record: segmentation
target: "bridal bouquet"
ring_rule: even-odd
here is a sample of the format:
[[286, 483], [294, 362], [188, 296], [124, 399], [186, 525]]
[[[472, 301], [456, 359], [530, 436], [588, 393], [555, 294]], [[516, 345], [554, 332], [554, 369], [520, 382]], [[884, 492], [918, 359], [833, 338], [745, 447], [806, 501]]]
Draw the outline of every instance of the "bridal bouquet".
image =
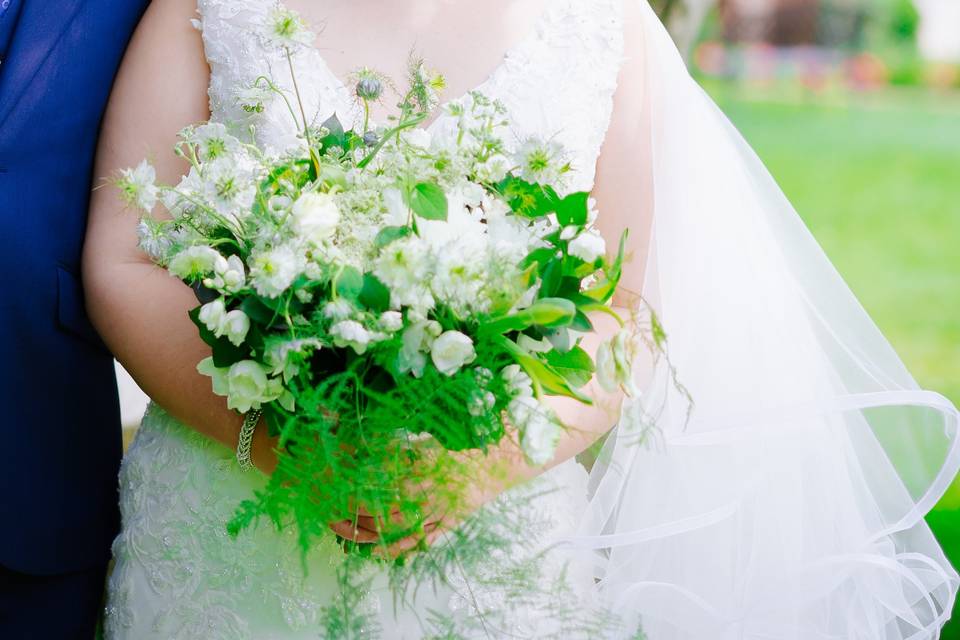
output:
[[[579, 336], [593, 329], [588, 313], [615, 314], [609, 305], [620, 277], [624, 242], [611, 260], [593, 224], [597, 215], [587, 192], [563, 194], [564, 150], [550, 141], [530, 140], [508, 150], [505, 108], [477, 92], [443, 109], [452, 124], [442, 136], [420, 126], [435, 105], [440, 78], [413, 64], [410, 86], [388, 128], [349, 130], [333, 116], [318, 127], [302, 120], [302, 146], [281, 156], [266, 155], [246, 136], [215, 121], [183, 130], [177, 152], [192, 164], [189, 172], [176, 187], [157, 186], [149, 163], [124, 172], [118, 182], [129, 199], [147, 212], [139, 226], [141, 247], [159, 265], [195, 289], [201, 304], [189, 314], [213, 355], [197, 365], [238, 413], [261, 409], [272, 434], [279, 437], [279, 463], [266, 488], [241, 507], [231, 527], [236, 532], [263, 515], [282, 526], [296, 526], [304, 548], [329, 532], [328, 523], [356, 517], [358, 506], [379, 519], [385, 543], [419, 534], [435, 514], [423, 513], [425, 501], [455, 512], [490, 449], [515, 443], [531, 465], [548, 463], [564, 427], [542, 399], [551, 394], [591, 401], [580, 389], [597, 373], [603, 386], [616, 387], [628, 382], [630, 337], [626, 332], [600, 349], [599, 363], [579, 345]], [[356, 91], [365, 106], [383, 90], [380, 77], [366, 70], [358, 80]], [[159, 201], [170, 215], [151, 215]], [[274, 85], [262, 78], [259, 89], [270, 92]]]

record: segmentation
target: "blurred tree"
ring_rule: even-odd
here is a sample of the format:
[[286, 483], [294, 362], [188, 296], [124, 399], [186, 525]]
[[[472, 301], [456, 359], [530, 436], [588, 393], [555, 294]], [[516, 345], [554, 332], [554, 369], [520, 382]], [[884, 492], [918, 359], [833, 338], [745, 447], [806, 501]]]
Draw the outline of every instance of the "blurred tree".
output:
[[716, 4], [716, 0], [651, 0], [651, 5], [667, 27], [681, 52], [685, 57], [689, 54], [699, 34], [703, 22], [710, 8]]

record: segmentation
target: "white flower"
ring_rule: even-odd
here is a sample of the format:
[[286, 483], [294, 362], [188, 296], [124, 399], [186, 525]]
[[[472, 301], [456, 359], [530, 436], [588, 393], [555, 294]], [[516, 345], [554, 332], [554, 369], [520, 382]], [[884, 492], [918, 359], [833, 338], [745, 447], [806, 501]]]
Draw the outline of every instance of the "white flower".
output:
[[226, 314], [225, 302], [221, 297], [202, 306], [199, 312], [198, 317], [199, 321], [211, 332], [219, 336]]
[[445, 332], [435, 339], [431, 347], [431, 360], [438, 370], [445, 375], [452, 376], [463, 366], [473, 361], [476, 356], [472, 340], [461, 332], [451, 330]]
[[413, 128], [405, 132], [402, 136], [404, 141], [411, 146], [424, 150], [429, 149], [431, 145], [432, 139], [431, 133], [427, 129], [421, 128]]
[[219, 269], [226, 269], [227, 263], [226, 259], [215, 250], [208, 246], [199, 245], [189, 247], [178, 253], [170, 262], [168, 266], [169, 272], [182, 279], [196, 278]]
[[425, 284], [432, 265], [430, 250], [426, 243], [417, 236], [409, 236], [391, 243], [384, 248], [374, 264], [374, 275], [391, 290], [391, 306], [396, 307], [409, 306], [424, 312], [432, 308], [434, 304], [434, 299]]
[[251, 279], [254, 287], [259, 294], [269, 297], [277, 297], [287, 290], [300, 273], [301, 269], [298, 255], [288, 246], [284, 245], [268, 251], [256, 253], [252, 256]]
[[399, 189], [391, 187], [382, 192], [382, 198], [386, 211], [386, 215], [383, 221], [385, 226], [403, 226], [408, 223], [410, 215], [410, 209], [404, 201], [401, 193]]
[[395, 332], [400, 330], [403, 326], [403, 317], [401, 312], [397, 311], [386, 311], [381, 314], [379, 318], [380, 325], [385, 331]]
[[237, 89], [236, 94], [237, 103], [246, 113], [258, 113], [262, 112], [275, 96], [274, 92], [263, 84], [259, 82], [248, 87]]
[[533, 138], [523, 144], [517, 152], [516, 157], [516, 163], [520, 168], [520, 176], [527, 182], [554, 185], [568, 168], [563, 156], [563, 149], [556, 141], [543, 141]]
[[300, 361], [292, 356], [306, 356], [322, 347], [322, 343], [317, 338], [307, 338], [274, 342], [267, 348], [265, 356], [268, 364], [272, 367], [271, 371], [272, 375], [282, 374], [285, 381], [289, 381], [300, 373]]
[[597, 232], [585, 231], [571, 241], [568, 246], [569, 253], [574, 256], [579, 258], [588, 263], [592, 263], [605, 253], [606, 248], [604, 239]]
[[545, 338], [537, 339], [536, 340], [525, 334], [520, 334], [517, 340], [517, 344], [526, 351], [540, 353], [546, 353], [554, 349], [551, 342]]
[[513, 425], [520, 431], [520, 444], [523, 452], [530, 464], [539, 466], [545, 464], [553, 457], [562, 432], [562, 427], [548, 409], [531, 396], [521, 396], [511, 401], [507, 410], [508, 416]]
[[503, 180], [511, 167], [510, 160], [501, 154], [495, 154], [481, 164], [477, 166], [475, 171], [477, 179], [489, 183], [497, 183]]
[[532, 380], [519, 365], [513, 364], [504, 367], [500, 374], [508, 393], [512, 396], [517, 397], [533, 397], [533, 391]]
[[222, 322], [218, 335], [224, 335], [234, 346], [240, 346], [246, 337], [250, 327], [250, 321], [247, 315], [238, 308], [227, 313]]
[[312, 44], [314, 36], [308, 29], [299, 14], [278, 5], [267, 16], [262, 28], [262, 32], [267, 41], [279, 47], [295, 47]]
[[620, 331], [612, 338], [601, 343], [596, 353], [596, 378], [601, 387], [608, 392], [613, 392], [619, 388], [625, 387], [628, 392], [633, 392], [632, 364], [638, 353], [640, 346], [637, 336], [631, 331], [625, 328]]
[[199, 126], [186, 128], [181, 132], [181, 136], [186, 142], [197, 145], [200, 157], [204, 163], [210, 163], [214, 160], [229, 155], [241, 147], [238, 139], [228, 134], [226, 126], [221, 123], [211, 122]]
[[336, 321], [340, 321], [348, 319], [356, 312], [356, 308], [346, 299], [342, 297], [331, 301], [324, 305], [323, 310], [324, 317]]
[[292, 219], [294, 229], [310, 241], [316, 244], [332, 237], [335, 233], [341, 218], [341, 214], [334, 197], [326, 193], [310, 192], [301, 195], [292, 206]]
[[426, 358], [424, 353], [430, 350], [434, 341], [442, 332], [442, 327], [438, 322], [431, 320], [420, 320], [409, 326], [402, 335], [403, 346], [398, 356], [398, 367], [402, 372], [411, 371], [415, 377], [421, 377], [426, 363]]
[[388, 337], [381, 333], [370, 331], [357, 321], [351, 320], [343, 320], [333, 325], [329, 330], [329, 334], [333, 337], [335, 345], [339, 347], [350, 347], [358, 354], [364, 354], [370, 343], [380, 341]]
[[479, 392], [474, 394], [469, 401], [468, 408], [468, 412], [473, 416], [481, 416], [493, 409], [496, 403], [496, 398], [493, 393], [489, 392]]
[[214, 277], [204, 279], [203, 284], [208, 288], [218, 290], [229, 293], [235, 293], [244, 287], [246, 280], [244, 266], [242, 261], [237, 255], [230, 255], [224, 264], [219, 263], [214, 266]]
[[196, 366], [199, 373], [212, 377], [214, 393], [227, 397], [228, 408], [245, 413], [253, 409], [259, 409], [264, 404], [280, 398], [284, 391], [282, 384], [279, 379], [269, 378], [265, 369], [258, 363], [252, 360], [245, 360], [235, 363], [228, 369], [215, 367], [212, 357], [207, 357]]
[[153, 261], [160, 262], [169, 250], [171, 245], [170, 239], [162, 231], [153, 219], [149, 218], [145, 218], [140, 221], [137, 227], [138, 245]]
[[124, 169], [116, 183], [120, 189], [122, 197], [129, 205], [137, 207], [149, 213], [155, 207], [158, 197], [159, 190], [156, 184], [156, 173], [154, 167], [144, 160], [134, 169]]

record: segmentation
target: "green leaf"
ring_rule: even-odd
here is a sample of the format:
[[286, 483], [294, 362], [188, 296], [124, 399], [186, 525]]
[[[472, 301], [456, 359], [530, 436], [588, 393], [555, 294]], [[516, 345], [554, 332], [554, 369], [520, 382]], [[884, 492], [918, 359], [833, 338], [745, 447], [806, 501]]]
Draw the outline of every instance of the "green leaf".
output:
[[377, 313], [381, 313], [389, 308], [390, 302], [390, 291], [381, 281], [371, 274], [367, 273], [363, 275], [363, 283], [358, 298], [359, 302], [365, 307]]
[[574, 398], [586, 404], [592, 404], [592, 400], [584, 394], [576, 390], [564, 377], [540, 360], [524, 350], [515, 343], [505, 338], [496, 341], [508, 351], [515, 360], [524, 370], [534, 383], [535, 388], [540, 389], [550, 395], [560, 395]]
[[569, 195], [561, 200], [556, 205], [557, 221], [563, 226], [573, 225], [582, 226], [586, 224], [588, 217], [588, 204], [589, 192], [578, 192]]
[[337, 293], [342, 296], [351, 300], [357, 300], [364, 285], [364, 278], [360, 271], [354, 267], [350, 266], [344, 266], [335, 279]]
[[562, 277], [562, 262], [558, 261], [550, 261], [547, 265], [542, 274], [542, 279], [541, 286], [538, 293], [539, 297], [550, 297], [554, 296], [559, 288]]
[[554, 211], [559, 198], [555, 190], [551, 187], [527, 182], [515, 176], [508, 176], [498, 186], [499, 191], [516, 214], [532, 218], [545, 216]]
[[569, 300], [562, 298], [541, 298], [528, 308], [523, 310], [517, 314], [529, 319], [532, 324], [548, 327], [564, 326], [570, 324], [577, 312], [576, 306]]
[[593, 325], [588, 316], [582, 311], [578, 309], [573, 321], [570, 326], [570, 329], [581, 332], [590, 332], [594, 331]]
[[521, 263], [521, 268], [526, 268], [532, 265], [537, 265], [538, 271], [542, 273], [551, 260], [555, 259], [558, 253], [558, 249], [551, 247], [544, 247], [533, 250], [525, 257]]
[[405, 226], [392, 226], [390, 227], [386, 227], [380, 230], [375, 238], [375, 246], [378, 248], [382, 248], [388, 245], [394, 241], [404, 237], [412, 233], [412, 228]]
[[405, 199], [407, 204], [417, 216], [430, 220], [446, 220], [447, 216], [448, 206], [446, 195], [436, 183], [422, 182], [415, 185], [406, 195]]
[[593, 360], [587, 352], [577, 345], [565, 353], [554, 350], [542, 355], [551, 367], [562, 376], [575, 388], [583, 387], [591, 380], [595, 367]]
[[279, 314], [272, 308], [265, 304], [259, 296], [246, 296], [241, 304], [241, 310], [255, 323], [269, 328], [273, 323]]

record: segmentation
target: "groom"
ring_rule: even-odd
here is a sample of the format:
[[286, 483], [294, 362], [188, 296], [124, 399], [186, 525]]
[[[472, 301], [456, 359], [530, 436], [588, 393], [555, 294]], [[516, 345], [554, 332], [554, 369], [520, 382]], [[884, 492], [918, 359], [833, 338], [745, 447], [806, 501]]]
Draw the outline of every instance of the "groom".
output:
[[36, 638], [64, 640], [93, 639], [111, 542], [119, 527], [116, 481], [121, 452], [119, 414], [112, 360], [86, 319], [78, 272], [92, 178], [91, 169], [101, 116], [124, 48], [148, 0], [0, 0], [0, 270], [4, 283], [0, 311], [0, 639], [13, 640]]

